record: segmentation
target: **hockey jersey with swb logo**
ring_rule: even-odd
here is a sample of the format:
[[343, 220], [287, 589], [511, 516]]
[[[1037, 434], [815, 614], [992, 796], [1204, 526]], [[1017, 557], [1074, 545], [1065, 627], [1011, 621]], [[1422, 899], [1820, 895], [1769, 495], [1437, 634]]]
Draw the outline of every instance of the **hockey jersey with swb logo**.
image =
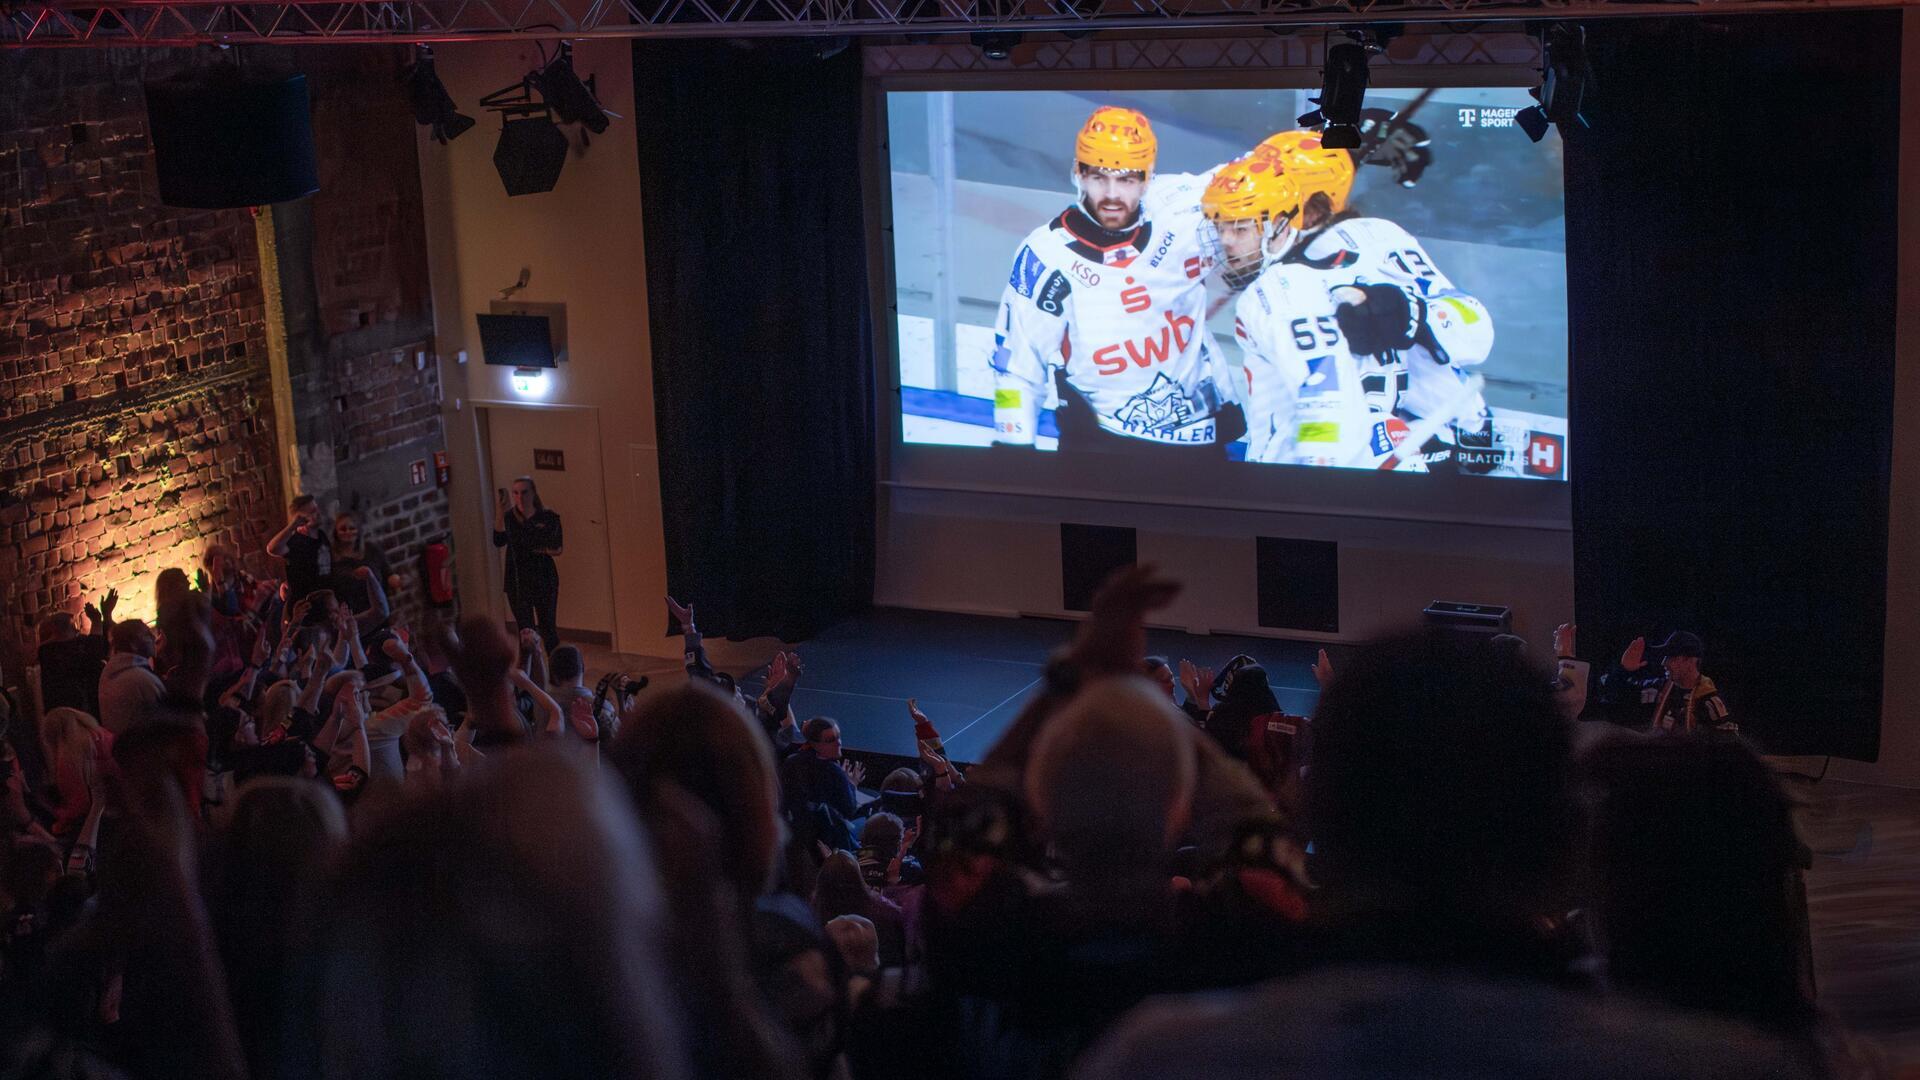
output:
[[1032, 446], [1039, 412], [1056, 367], [1090, 406], [1101, 428], [1112, 433], [1168, 445], [1211, 445], [1218, 439], [1217, 412], [1234, 391], [1221, 376], [1216, 347], [1206, 329], [1206, 279], [1212, 264], [1198, 201], [1212, 173], [1156, 175], [1149, 184], [1138, 225], [1116, 232], [1101, 228], [1075, 205], [1028, 235], [1015, 256], [995, 325], [995, 442]]
[[1286, 262], [1327, 272], [1329, 286], [1377, 284], [1397, 285], [1424, 304], [1426, 317], [1414, 343], [1408, 348], [1362, 358], [1360, 375], [1369, 403], [1377, 412], [1426, 417], [1443, 410], [1455, 412], [1462, 426], [1477, 427], [1476, 419], [1487, 407], [1480, 394], [1463, 395], [1464, 368], [1486, 361], [1494, 341], [1493, 321], [1482, 302], [1456, 287], [1435, 265], [1420, 243], [1401, 226], [1380, 218], [1353, 218], [1325, 227], [1287, 257]]

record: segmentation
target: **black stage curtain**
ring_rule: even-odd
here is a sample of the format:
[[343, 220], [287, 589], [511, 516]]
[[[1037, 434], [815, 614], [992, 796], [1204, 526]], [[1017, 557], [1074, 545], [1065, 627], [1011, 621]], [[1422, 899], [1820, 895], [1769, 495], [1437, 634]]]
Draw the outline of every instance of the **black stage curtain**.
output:
[[767, 633], [795, 641], [872, 602], [875, 458], [873, 362], [861, 180], [861, 62], [858, 48], [822, 62], [807, 42], [640, 41], [634, 45], [636, 113], [668, 574], [674, 595], [694, 605], [703, 629], [737, 638]]
[[1570, 445], [1577, 609], [1584, 652], [1606, 661], [1635, 634], [1692, 628], [1707, 641], [1706, 672], [1718, 681], [1746, 730], [1772, 752], [1876, 756], [1881, 706], [1893, 377], [1899, 12], [1593, 23], [1589, 30], [1599, 89], [1587, 110], [1593, 126], [1569, 137], [1566, 175], [1572, 363]]

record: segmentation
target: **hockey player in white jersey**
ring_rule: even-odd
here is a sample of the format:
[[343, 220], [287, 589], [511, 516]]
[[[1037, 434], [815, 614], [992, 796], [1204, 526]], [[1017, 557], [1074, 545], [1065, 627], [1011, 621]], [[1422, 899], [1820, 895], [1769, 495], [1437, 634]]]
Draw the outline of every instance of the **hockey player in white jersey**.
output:
[[1303, 200], [1295, 238], [1280, 261], [1327, 272], [1340, 288], [1335, 295], [1337, 322], [1355, 354], [1362, 357], [1360, 377], [1369, 402], [1378, 415], [1371, 436], [1377, 456], [1391, 452], [1390, 420], [1414, 421], [1448, 412], [1448, 424], [1421, 449], [1428, 471], [1491, 471], [1490, 415], [1483, 397], [1469, 386], [1466, 369], [1485, 361], [1494, 341], [1493, 320], [1482, 302], [1457, 287], [1439, 270], [1417, 239], [1395, 223], [1379, 218], [1344, 216], [1354, 177], [1354, 158], [1345, 151], [1325, 149], [1314, 131], [1289, 131], [1271, 137], [1260, 146], [1280, 155]]
[[1158, 142], [1145, 115], [1130, 109], [1102, 106], [1091, 115], [1077, 136], [1073, 180], [1079, 198], [1050, 221], [1027, 236], [1016, 254], [995, 325], [995, 443], [1032, 447], [1043, 402], [1061, 371], [1060, 448], [1220, 454], [1239, 434], [1239, 419], [1216, 347], [1205, 325], [1208, 254], [1198, 202], [1210, 174], [1154, 174]]
[[1202, 196], [1202, 210], [1219, 242], [1215, 260], [1227, 285], [1240, 290], [1234, 313], [1235, 336], [1241, 350], [1243, 384], [1239, 389], [1248, 428], [1247, 460], [1251, 462], [1371, 468], [1375, 456], [1371, 450], [1372, 416], [1360, 388], [1358, 363], [1340, 326], [1330, 273], [1281, 259], [1293, 242], [1304, 198], [1280, 151], [1264, 145], [1218, 170]]

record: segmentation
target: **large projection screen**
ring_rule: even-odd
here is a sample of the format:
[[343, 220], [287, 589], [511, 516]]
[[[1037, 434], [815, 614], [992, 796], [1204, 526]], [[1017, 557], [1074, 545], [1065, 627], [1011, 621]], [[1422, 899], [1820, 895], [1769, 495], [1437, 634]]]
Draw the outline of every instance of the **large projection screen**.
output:
[[[882, 85], [878, 90], [885, 176], [881, 250], [893, 301], [883, 358], [889, 482], [904, 486], [1565, 527], [1568, 394], [1564, 216], [1559, 135], [1531, 143], [1513, 119], [1531, 100], [1523, 87], [1372, 88], [1365, 103], [1398, 134], [1341, 174], [1307, 168], [1329, 152], [1293, 132], [1313, 89], [928, 89]], [[1251, 256], [1221, 237], [1234, 212], [1227, 189], [1261, 158], [1299, 176], [1264, 193], [1262, 206], [1293, 202], [1287, 228], [1260, 227], [1265, 244]], [[1090, 125], [1121, 153], [1094, 173], [1077, 163]]]

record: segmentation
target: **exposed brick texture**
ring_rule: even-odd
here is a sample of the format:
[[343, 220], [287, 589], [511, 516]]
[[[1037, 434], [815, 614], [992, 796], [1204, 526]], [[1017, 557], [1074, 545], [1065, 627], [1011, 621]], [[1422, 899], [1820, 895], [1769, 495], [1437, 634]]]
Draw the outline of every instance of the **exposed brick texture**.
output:
[[197, 566], [207, 545], [222, 543], [257, 551], [281, 499], [275, 465], [264, 304], [250, 211], [178, 211], [160, 207], [150, 162], [140, 79], [172, 73], [191, 58], [157, 51], [116, 53], [15, 53], [0, 64], [0, 236], [0, 624], [0, 664], [9, 683], [31, 649], [32, 624], [46, 612], [117, 586], [124, 616], [151, 618], [151, 584], [160, 568]]
[[[392, 600], [405, 618], [416, 619], [423, 601], [418, 568], [422, 546], [451, 532], [446, 498], [432, 485], [433, 452], [443, 449], [438, 365], [432, 357], [433, 318], [415, 132], [417, 127], [400, 88], [405, 52], [393, 49], [317, 50], [301, 57], [311, 90], [322, 191], [300, 205], [277, 208], [284, 282], [288, 283], [289, 342], [304, 486], [332, 508], [362, 513], [370, 540], [383, 549], [405, 582]], [[411, 465], [422, 460], [429, 466], [425, 483], [413, 483]]]
[[[152, 581], [165, 566], [193, 569], [213, 543], [233, 545], [259, 570], [279, 573], [261, 547], [284, 520], [273, 419], [265, 305], [252, 211], [175, 211], [159, 205], [147, 138], [142, 82], [227, 58], [166, 50], [14, 52], [0, 59], [0, 299], [0, 679], [12, 684], [31, 655], [36, 620], [117, 586], [124, 617], [151, 617]], [[445, 493], [411, 482], [410, 464], [443, 447], [413, 121], [398, 87], [402, 50], [250, 50], [247, 63], [304, 71], [309, 77], [323, 192], [310, 199], [274, 208], [305, 487], [333, 509], [357, 509], [408, 583], [395, 600], [404, 612], [418, 610], [418, 550], [450, 532]]]

